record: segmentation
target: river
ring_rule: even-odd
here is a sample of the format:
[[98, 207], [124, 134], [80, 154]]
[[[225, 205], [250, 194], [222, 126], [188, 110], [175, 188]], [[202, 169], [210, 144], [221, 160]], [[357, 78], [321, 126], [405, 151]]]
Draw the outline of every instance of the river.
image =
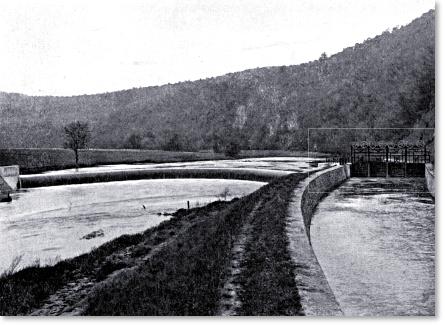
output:
[[[138, 170], [168, 168], [199, 169], [213, 168], [218, 169], [246, 169], [267, 170], [286, 171], [290, 173], [295, 172], [306, 172], [313, 169], [308, 162], [315, 161], [319, 161], [320, 166], [326, 165], [323, 158], [295, 157], [267, 157], [265, 158], [256, 158], [225, 160], [215, 160], [188, 162], [166, 163], [161, 163], [157, 164], [153, 163], [125, 164], [103, 165], [94, 167], [90, 167], [75, 169], [64, 169], [44, 172], [43, 175], [53, 175], [78, 173], [93, 173], [100, 172], [121, 171]], [[29, 174], [32, 176], [37, 174]]]
[[[58, 260], [75, 256], [87, 252], [93, 248], [120, 235], [140, 232], [170, 218], [170, 214], [181, 208], [186, 208], [188, 200], [192, 207], [201, 206], [219, 199], [224, 199], [221, 194], [228, 188], [229, 194], [224, 198], [229, 200], [235, 197], [240, 197], [253, 192], [265, 183], [236, 180], [190, 179], [167, 179], [165, 180], [141, 180], [47, 187], [26, 189], [14, 194], [12, 203], [0, 203], [0, 249], [2, 256], [0, 263], [0, 272], [8, 267], [15, 257], [22, 255], [21, 267], [31, 265], [37, 260], [43, 265], [53, 263]], [[103, 236], [88, 239], [81, 239], [87, 234], [99, 230], [103, 231]]]
[[321, 201], [313, 217], [311, 228], [311, 240], [314, 251], [333, 291], [345, 315], [349, 316], [434, 315], [435, 311], [435, 216], [434, 201], [425, 188], [423, 178], [389, 179], [365, 179], [351, 178]]
[[[227, 189], [229, 194], [225, 199], [247, 195], [266, 183], [237, 180], [201, 179], [158, 179], [58, 186], [24, 189], [12, 195], [13, 201], [9, 203], [0, 203], [0, 249], [2, 256], [0, 263], [0, 273], [9, 267], [15, 257], [22, 257], [19, 267], [28, 266], [37, 262], [42, 265], [53, 264], [58, 260], [76, 256], [85, 252], [123, 234], [136, 233], [157, 225], [161, 222], [170, 218], [170, 214], [181, 208], [185, 208], [189, 200], [192, 206], [203, 205], [222, 198], [220, 195]], [[288, 173], [314, 170], [308, 162], [313, 159], [294, 157], [269, 158], [159, 164], [130, 164], [108, 165], [79, 169], [78, 173], [116, 171], [153, 168], [238, 168], [280, 170]], [[45, 172], [45, 176], [67, 173], [77, 173], [74, 169]], [[87, 239], [81, 239], [93, 231], [100, 231], [100, 236]]]

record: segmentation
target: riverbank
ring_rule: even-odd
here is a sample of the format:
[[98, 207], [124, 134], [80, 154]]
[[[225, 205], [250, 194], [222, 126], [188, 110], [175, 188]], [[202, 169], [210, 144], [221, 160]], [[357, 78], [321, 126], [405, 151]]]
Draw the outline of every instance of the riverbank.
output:
[[[170, 220], [139, 234], [120, 237], [101, 246], [88, 254], [60, 262], [52, 267], [30, 267], [13, 274], [2, 277], [0, 281], [0, 315], [25, 315], [32, 314], [43, 315], [76, 314], [99, 315], [214, 315], [219, 313], [224, 293], [223, 288], [230, 276], [239, 286], [238, 297], [241, 301], [241, 307], [231, 310], [240, 315], [302, 315], [299, 296], [294, 277], [295, 267], [290, 258], [285, 233], [285, 218], [292, 190], [308, 174], [293, 174], [278, 179], [243, 198], [229, 202], [217, 202], [202, 208], [177, 211]], [[240, 272], [233, 274], [231, 268], [234, 259], [232, 250], [234, 243], [247, 229], [252, 229], [251, 235], [246, 238]]]

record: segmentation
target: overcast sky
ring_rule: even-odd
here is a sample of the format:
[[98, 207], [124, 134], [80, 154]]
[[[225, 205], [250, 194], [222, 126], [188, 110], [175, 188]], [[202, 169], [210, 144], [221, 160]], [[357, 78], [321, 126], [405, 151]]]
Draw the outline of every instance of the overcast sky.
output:
[[434, 7], [434, 0], [207, 0], [78, 1], [40, 1], [0, 0], [0, 91], [15, 92], [33, 95], [67, 95], [88, 94], [199, 79], [256, 67], [297, 64], [317, 59], [323, 51], [330, 55], [398, 25], [404, 25]]

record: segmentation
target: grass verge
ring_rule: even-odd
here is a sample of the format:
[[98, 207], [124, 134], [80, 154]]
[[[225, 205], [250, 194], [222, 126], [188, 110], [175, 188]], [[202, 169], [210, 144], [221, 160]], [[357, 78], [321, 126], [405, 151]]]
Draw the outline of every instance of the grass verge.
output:
[[172, 242], [151, 259], [137, 269], [106, 282], [91, 295], [85, 314], [91, 315], [216, 315], [220, 298], [220, 289], [226, 276], [226, 267], [230, 259], [232, 240], [239, 231], [244, 218], [253, 208], [258, 194], [254, 193], [225, 207], [215, 214], [209, 214], [203, 219], [199, 219], [185, 233], [180, 235]]
[[299, 175], [292, 175], [272, 184], [269, 191], [264, 195], [262, 204], [257, 211], [252, 224], [252, 236], [247, 244], [239, 280], [242, 290], [240, 294], [242, 305], [239, 315], [263, 315], [267, 316], [280, 315], [302, 315], [300, 300], [294, 278], [294, 267], [287, 249], [288, 240], [286, 236], [285, 225], [288, 206], [294, 187], [305, 176]]

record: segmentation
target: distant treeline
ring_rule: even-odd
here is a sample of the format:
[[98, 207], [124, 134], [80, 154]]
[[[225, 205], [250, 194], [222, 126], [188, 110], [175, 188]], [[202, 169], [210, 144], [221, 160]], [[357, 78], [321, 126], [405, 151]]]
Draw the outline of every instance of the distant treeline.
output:
[[310, 132], [310, 141], [308, 142], [308, 128], [434, 128], [435, 60], [435, 12], [430, 11], [406, 26], [394, 29], [328, 57], [325, 53], [316, 61], [294, 66], [259, 68], [203, 80], [121, 91], [103, 94], [66, 97], [38, 97], [16, 94], [0, 93], [0, 147], [63, 147], [63, 125], [76, 120], [89, 121], [92, 132], [91, 148], [135, 148], [183, 151], [212, 149], [216, 152], [231, 151], [235, 152], [241, 149], [277, 149], [306, 150], [309, 144], [310, 150], [329, 151], [341, 150], [351, 142], [365, 138], [380, 140], [417, 140], [421, 138], [430, 143], [433, 139], [432, 133], [424, 134], [418, 131], [414, 136], [411, 129], [397, 130], [360, 135], [353, 131], [337, 132], [335, 138], [328, 132]]
[[[159, 150], [135, 150], [113, 149], [81, 149], [79, 152], [79, 163], [80, 167], [88, 167], [107, 164], [148, 163], [164, 163], [220, 160], [230, 158], [223, 154], [210, 151], [188, 152], [165, 151]], [[50, 170], [55, 170], [71, 168], [75, 167], [74, 155], [73, 150], [57, 148], [18, 148], [0, 149], [0, 166], [15, 165], [20, 165], [20, 174], [38, 173]], [[303, 152], [271, 150], [260, 150], [262, 151], [249, 150], [238, 153], [237, 158], [282, 157], [292, 156], [307, 157], [326, 157], [326, 153]]]
[[[146, 163], [157, 163], [193, 161], [224, 159], [224, 155], [207, 152], [179, 152], [152, 150], [129, 150], [97, 149], [79, 150], [79, 162], [81, 167], [86, 167], [104, 164]], [[74, 154], [72, 150], [56, 148], [22, 149], [0, 149], [0, 166], [5, 165], [20, 165], [20, 173], [36, 173], [44, 171], [61, 169], [74, 167]]]

